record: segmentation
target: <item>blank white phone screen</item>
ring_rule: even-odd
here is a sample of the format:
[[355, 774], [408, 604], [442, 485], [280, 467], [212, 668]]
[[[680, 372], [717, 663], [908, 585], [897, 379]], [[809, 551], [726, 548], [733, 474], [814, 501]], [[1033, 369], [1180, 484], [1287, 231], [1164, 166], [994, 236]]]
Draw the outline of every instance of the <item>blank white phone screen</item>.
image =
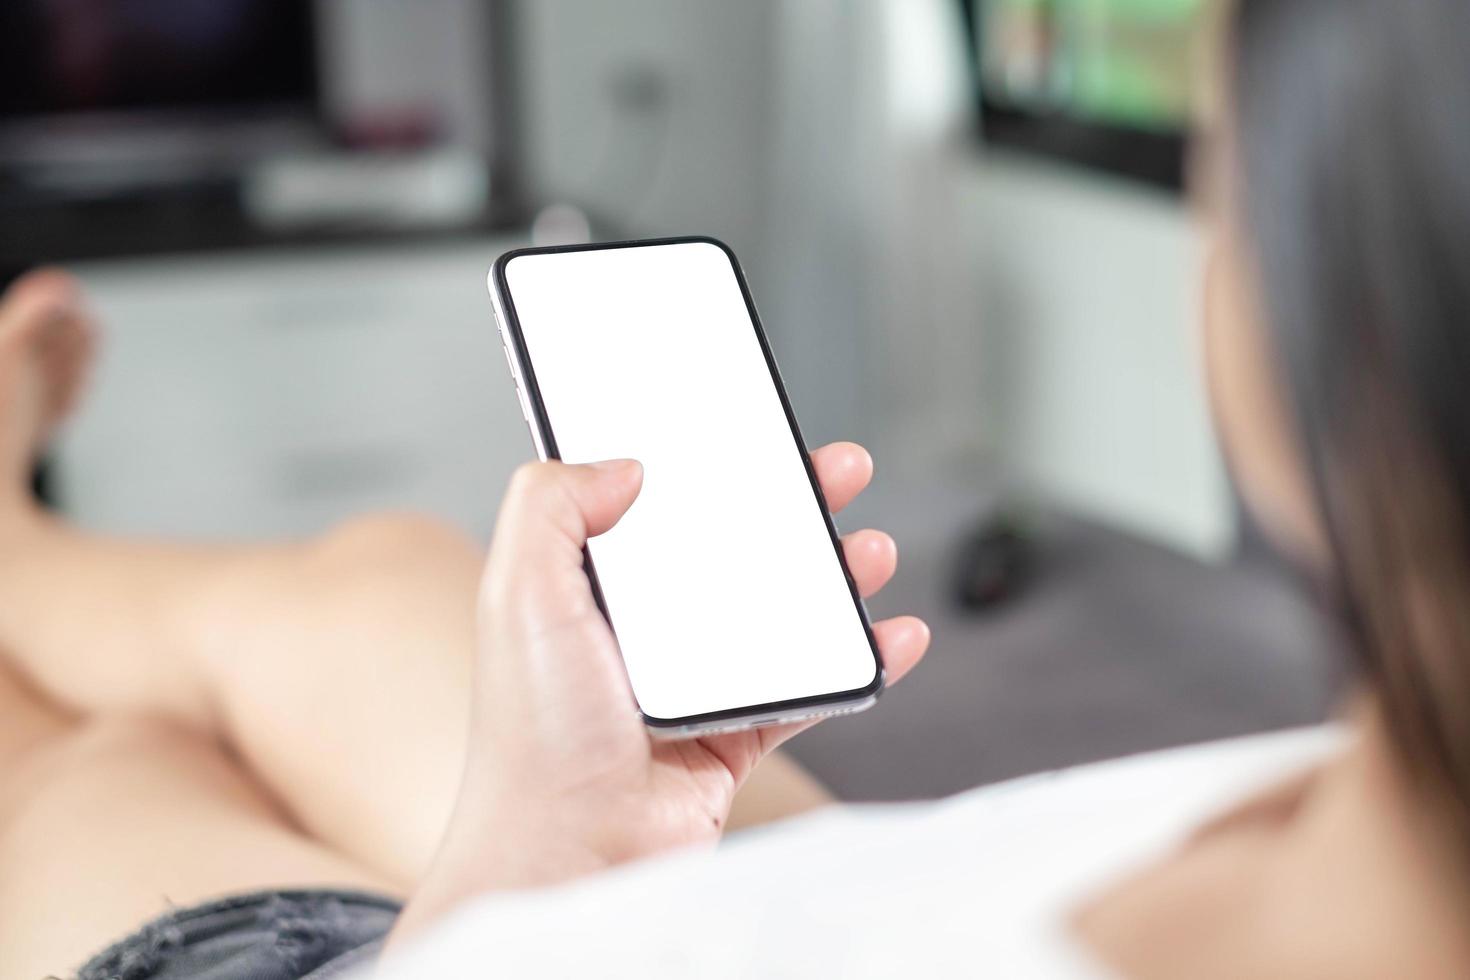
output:
[[639, 706], [651, 718], [672, 719], [864, 689], [874, 681], [878, 667], [728, 255], [714, 243], [680, 243], [513, 256], [504, 267], [508, 290], [556, 446], [567, 463], [634, 457], [645, 466], [641, 495], [614, 529], [591, 542], [589, 549]]

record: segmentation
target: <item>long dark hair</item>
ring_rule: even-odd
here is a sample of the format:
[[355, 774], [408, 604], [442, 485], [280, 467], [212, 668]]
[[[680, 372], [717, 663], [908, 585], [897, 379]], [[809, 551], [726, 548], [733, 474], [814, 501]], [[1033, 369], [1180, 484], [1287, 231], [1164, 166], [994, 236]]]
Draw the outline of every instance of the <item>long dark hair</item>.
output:
[[1368, 679], [1407, 770], [1451, 813], [1464, 840], [1470, 841], [1470, 3], [1465, 0], [1237, 0], [1233, 14], [1230, 75], [1240, 202], [1269, 328], [1334, 553], [1333, 575]]

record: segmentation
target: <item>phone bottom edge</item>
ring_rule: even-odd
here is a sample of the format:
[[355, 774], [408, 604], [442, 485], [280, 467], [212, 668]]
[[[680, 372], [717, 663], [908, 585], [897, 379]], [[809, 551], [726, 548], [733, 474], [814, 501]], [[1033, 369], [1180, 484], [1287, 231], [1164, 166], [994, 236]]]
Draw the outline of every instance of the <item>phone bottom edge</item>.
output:
[[708, 735], [728, 733], [859, 713], [873, 706], [879, 700], [876, 692], [855, 701], [736, 717], [671, 727], [646, 724], [646, 728], [656, 740], [680, 740]]

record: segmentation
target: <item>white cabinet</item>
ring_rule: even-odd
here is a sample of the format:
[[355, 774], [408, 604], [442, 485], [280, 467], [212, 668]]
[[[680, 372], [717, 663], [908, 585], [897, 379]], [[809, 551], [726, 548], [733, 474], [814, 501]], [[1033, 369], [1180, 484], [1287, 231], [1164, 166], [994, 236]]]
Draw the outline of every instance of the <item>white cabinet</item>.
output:
[[78, 267], [105, 326], [97, 373], [87, 400], [57, 447], [54, 464], [60, 506], [83, 525], [112, 531], [223, 538], [307, 533], [367, 509], [408, 509], [440, 515], [479, 535], [487, 534], [505, 481], [515, 465], [531, 456], [530, 442], [505, 368], [485, 286], [485, 273], [496, 255], [517, 242], [488, 239], [448, 245], [288, 251], [98, 263]]

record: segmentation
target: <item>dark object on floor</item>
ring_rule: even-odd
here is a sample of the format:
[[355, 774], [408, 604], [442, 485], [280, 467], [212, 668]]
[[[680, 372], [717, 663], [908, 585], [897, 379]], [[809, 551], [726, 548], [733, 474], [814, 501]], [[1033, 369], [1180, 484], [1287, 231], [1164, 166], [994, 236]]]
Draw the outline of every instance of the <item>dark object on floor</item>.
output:
[[963, 541], [955, 556], [954, 589], [956, 599], [962, 608], [976, 611], [992, 609], [1018, 596], [1030, 581], [1034, 566], [1033, 542], [1015, 520], [1005, 516], [990, 518]]

